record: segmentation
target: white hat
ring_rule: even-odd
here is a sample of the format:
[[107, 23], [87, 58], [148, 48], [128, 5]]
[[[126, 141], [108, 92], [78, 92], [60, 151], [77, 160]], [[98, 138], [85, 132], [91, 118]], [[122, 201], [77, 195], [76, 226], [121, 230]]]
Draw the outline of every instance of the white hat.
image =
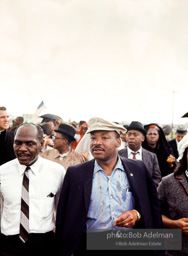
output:
[[188, 134], [186, 134], [182, 139], [179, 143], [178, 141], [178, 148], [179, 156], [177, 160], [179, 162], [183, 157], [184, 152], [185, 150], [188, 146]]
[[182, 134], [186, 134], [187, 132], [187, 127], [183, 125], [179, 125], [176, 130], [176, 133]]

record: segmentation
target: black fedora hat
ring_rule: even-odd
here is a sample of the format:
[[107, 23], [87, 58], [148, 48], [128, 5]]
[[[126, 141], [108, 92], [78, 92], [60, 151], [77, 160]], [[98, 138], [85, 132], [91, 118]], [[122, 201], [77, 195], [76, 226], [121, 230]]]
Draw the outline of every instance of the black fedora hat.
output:
[[70, 137], [71, 139], [75, 141], [76, 140], [74, 136], [75, 136], [76, 132], [74, 128], [70, 125], [68, 124], [60, 124], [58, 128], [59, 129], [57, 129], [53, 131], [58, 132], [66, 135]]
[[132, 121], [128, 127], [127, 126], [127, 131], [132, 130], [137, 130], [143, 133], [145, 137], [146, 133], [146, 129], [145, 131], [144, 127], [140, 122], [136, 121]]

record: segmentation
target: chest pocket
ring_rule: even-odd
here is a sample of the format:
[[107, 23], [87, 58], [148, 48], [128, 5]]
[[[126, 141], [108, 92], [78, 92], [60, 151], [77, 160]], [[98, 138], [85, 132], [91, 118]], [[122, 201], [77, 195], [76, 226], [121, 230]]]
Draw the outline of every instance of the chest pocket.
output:
[[54, 211], [54, 207], [55, 203], [54, 197], [45, 197], [41, 199], [40, 211], [41, 217], [45, 217], [50, 216], [52, 215]]

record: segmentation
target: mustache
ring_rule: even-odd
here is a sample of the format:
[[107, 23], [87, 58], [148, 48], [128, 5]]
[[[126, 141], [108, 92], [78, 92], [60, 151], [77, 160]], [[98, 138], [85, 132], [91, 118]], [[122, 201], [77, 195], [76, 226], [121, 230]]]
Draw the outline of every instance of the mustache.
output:
[[94, 146], [92, 149], [93, 150], [98, 149], [105, 150], [100, 146]]

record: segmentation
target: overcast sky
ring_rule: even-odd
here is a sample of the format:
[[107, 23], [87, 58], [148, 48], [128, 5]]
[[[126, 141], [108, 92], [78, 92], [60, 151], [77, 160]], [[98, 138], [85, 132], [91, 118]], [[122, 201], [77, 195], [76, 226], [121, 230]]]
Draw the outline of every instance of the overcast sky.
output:
[[164, 124], [169, 123], [186, 123], [188, 119], [180, 117], [188, 111], [188, 35], [187, 31], [188, 23], [188, 0], [182, 0], [35, 0], [0, 0], [0, 69], [1, 105], [6, 106], [12, 115], [16, 116], [28, 113], [33, 114], [42, 99], [47, 107], [41, 114], [49, 113], [60, 115], [66, 122], [70, 119], [75, 121], [84, 120], [88, 121], [91, 117], [98, 116], [113, 121], [122, 122], [139, 121], [143, 123], [156, 122]]

